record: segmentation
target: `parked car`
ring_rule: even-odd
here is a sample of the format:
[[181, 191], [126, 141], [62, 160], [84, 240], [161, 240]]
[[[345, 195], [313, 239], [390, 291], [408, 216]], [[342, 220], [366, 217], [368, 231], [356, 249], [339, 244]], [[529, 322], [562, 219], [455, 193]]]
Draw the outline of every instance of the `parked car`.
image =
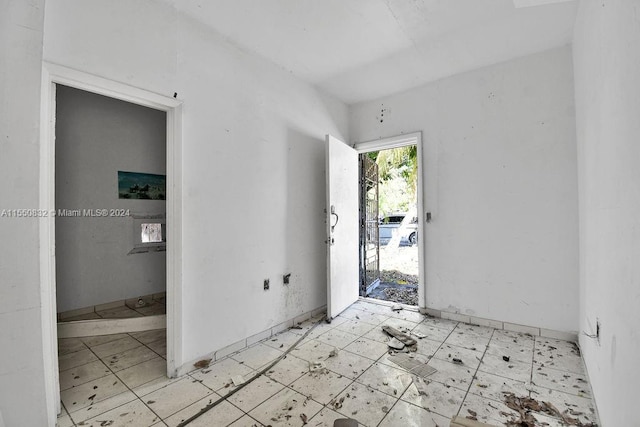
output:
[[403, 228], [401, 228], [402, 223], [408, 213], [393, 213], [380, 218], [379, 229], [379, 237], [381, 245], [385, 245], [399, 232], [403, 234], [400, 237], [400, 244], [416, 244], [418, 239], [418, 221], [416, 216], [412, 217], [409, 223]]

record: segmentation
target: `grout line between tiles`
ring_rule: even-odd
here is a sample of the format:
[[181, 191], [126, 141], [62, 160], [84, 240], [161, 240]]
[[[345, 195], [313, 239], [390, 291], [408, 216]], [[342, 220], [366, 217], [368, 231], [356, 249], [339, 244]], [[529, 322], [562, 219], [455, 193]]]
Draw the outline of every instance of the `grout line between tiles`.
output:
[[459, 416], [464, 403], [465, 402], [473, 384], [474, 380], [475, 380], [480, 367], [485, 356], [489, 345], [490, 344], [494, 334], [496, 328], [492, 328], [491, 336], [486, 346], [485, 346], [483, 354], [481, 358], [480, 357], [480, 362], [473, 375], [471, 381], [463, 399], [462, 400], [457, 412], [456, 415]]
[[[147, 408], [162, 422], [164, 422], [163, 418], [158, 414], [150, 407], [148, 406], [146, 402], [131, 389], [114, 371], [113, 375], [114, 374], [118, 380], [122, 382], [125, 387], [135, 396], [134, 400], [138, 400]], [[117, 407], [124, 406], [122, 405], [121, 405], [111, 409], [119, 408]]]
[[[136, 394], [129, 388], [127, 384], [122, 381], [110, 367], [106, 365], [102, 359], [95, 353], [91, 347], [89, 347], [89, 350], [103, 363], [120, 382], [122, 382], [122, 384], [138, 398]], [[125, 403], [112, 408], [107, 409], [106, 411], [99, 414], [96, 414], [96, 416], [98, 416], [109, 411], [113, 409], [115, 409], [131, 402], [127, 402]], [[116, 396], [123, 393], [120, 393], [113, 396], [111, 396], [102, 400], [100, 400], [96, 402], [92, 402], [88, 407], [94, 406], [93, 405], [94, 403], [98, 403]], [[81, 408], [76, 411], [77, 412], [78, 412], [82, 409], [84, 409], [85, 408]], [[87, 419], [95, 418], [96, 417], [91, 417]], [[85, 420], [81, 422], [85, 422], [87, 420]], [[72, 414], [70, 413], [69, 413], [70, 415]], [[159, 418], [160, 420], [162, 419], [160, 418]]]
[[[282, 354], [252, 377], [239, 386], [211, 404], [207, 405], [196, 414], [179, 424], [178, 427], [186, 426], [191, 422], [203, 415], [208, 411], [224, 401], [228, 401], [228, 398], [238, 392], [258, 378], [262, 376], [285, 357], [305, 339], [322, 321], [322, 318], [311, 325], [311, 327], [294, 343]], [[306, 319], [310, 321], [312, 319]]]
[[78, 424], [76, 423], [71, 415], [71, 414], [67, 409], [62, 400], [60, 400], [61, 406], [71, 421], [74, 427]]
[[[429, 359], [427, 363], [431, 361], [431, 360], [444, 344], [444, 343], [457, 327], [459, 323], [457, 321], [455, 326], [440, 343], [438, 347], [433, 353], [432, 355], [428, 355], [428, 359]], [[411, 385], [414, 382], [412, 381], [402, 393], [396, 399], [394, 403], [389, 410], [378, 423], [377, 426], [381, 424], [401, 399], [402, 396]], [[384, 354], [374, 361], [374, 363], [383, 363], [379, 361], [381, 361], [389, 352], [387, 350]], [[359, 374], [354, 380], [355, 383], [366, 371]], [[424, 318], [423, 321], [417, 323], [411, 330], [412, 331], [422, 323], [424, 322]], [[382, 322], [377, 326], [379, 326], [390, 319], [395, 319], [390, 316], [388, 319]], [[359, 382], [358, 382], [357, 383], [369, 387]], [[387, 394], [379, 390], [377, 390], [384, 394]], [[367, 370], [373, 365], [372, 364]]]
[[533, 343], [533, 349], [531, 362], [531, 366], [530, 381], [529, 380], [530, 385], [529, 390], [528, 397], [533, 397], [532, 395], [533, 377], [533, 371], [535, 367], [535, 358], [537, 341], [534, 336]]
[[[166, 360], [166, 357], [160, 354], [152, 348], [150, 347], [146, 344], [136, 338], [129, 333], [126, 334], [130, 336], [130, 337], [137, 341], [141, 343], [141, 345], [147, 348], [151, 351], [158, 355], [160, 357]], [[157, 342], [164, 341], [166, 344], [166, 335], [165, 338], [156, 340], [149, 343], [147, 344], [151, 344]], [[140, 362], [143, 363], [145, 362]], [[134, 366], [136, 365], [131, 365]]]
[[[437, 349], [433, 352], [433, 354], [428, 356], [428, 364], [434, 357], [435, 359], [435, 354], [441, 349], [445, 342], [457, 327], [459, 323], [460, 322], [456, 322], [456, 324], [447, 335], [440, 343], [440, 344]], [[392, 410], [398, 403], [401, 399], [402, 396], [406, 391], [413, 383], [413, 381], [412, 381], [401, 395], [397, 397], [396, 401], [394, 403], [387, 413], [386, 413], [377, 425], [378, 426], [380, 425]], [[379, 358], [373, 363], [378, 363], [379, 360], [383, 358], [387, 353], [388, 355], [388, 350], [386, 353]], [[417, 327], [422, 323], [424, 322], [424, 318], [422, 321], [417, 323], [411, 331]], [[358, 376], [358, 377], [362, 375], [364, 372]], [[427, 316], [424, 317], [426, 320]]]
[[[94, 381], [98, 380], [110, 375], [112, 373], [107, 373], [105, 374], [100, 376], [92, 379], [72, 386], [65, 389], [60, 388], [61, 393], [65, 391], [70, 390], [76, 387], [78, 387], [91, 382]], [[109, 369], [106, 365], [102, 360], [98, 360], [108, 369]], [[77, 369], [75, 368], [69, 368], [72, 369]], [[92, 363], [96, 363], [94, 362], [89, 362]], [[84, 365], [79, 365], [82, 366], [86, 366]], [[67, 371], [62, 371], [65, 372]]]
[[[110, 366], [106, 366], [113, 374], [127, 389], [129, 391], [134, 395], [136, 399], [133, 400], [138, 400], [155, 415], [155, 416], [159, 418], [157, 419], [164, 423], [164, 419], [151, 408], [147, 404], [142, 398], [143, 397], [138, 396], [132, 388], [131, 389], [127, 383], [118, 376], [117, 372], [116, 372], [112, 370]], [[146, 347], [146, 345], [132, 336], [128, 333], [124, 334], [130, 337], [141, 344], [141, 345]], [[144, 361], [124, 369], [128, 369], [130, 368], [141, 364], [146, 362], [148, 361]], [[92, 349], [90, 347], [90, 351], [92, 351], [99, 359], [100, 360], [106, 365], [98, 355], [94, 353]], [[115, 409], [124, 405], [123, 404], [110, 409], [109, 410]], [[141, 386], [155, 380], [151, 380], [146, 383], [139, 385]], [[132, 402], [127, 402], [126, 405], [127, 404]], [[160, 387], [162, 388], [166, 387], [165, 385], [164, 387]], [[123, 370], [119, 371], [118, 372], [123, 372], [121, 371]], [[165, 362], [166, 364], [166, 360], [165, 358]], [[153, 351], [152, 349], [149, 350]], [[153, 352], [156, 354], [158, 353]], [[152, 360], [154, 359], [149, 359]]]

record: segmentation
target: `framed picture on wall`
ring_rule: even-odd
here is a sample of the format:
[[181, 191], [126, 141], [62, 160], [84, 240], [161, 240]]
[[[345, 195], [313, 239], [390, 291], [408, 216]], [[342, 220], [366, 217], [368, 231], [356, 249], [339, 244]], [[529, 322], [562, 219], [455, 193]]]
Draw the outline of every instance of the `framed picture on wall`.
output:
[[120, 199], [166, 200], [166, 175], [162, 175], [145, 173], [134, 172], [118, 171], [118, 191]]

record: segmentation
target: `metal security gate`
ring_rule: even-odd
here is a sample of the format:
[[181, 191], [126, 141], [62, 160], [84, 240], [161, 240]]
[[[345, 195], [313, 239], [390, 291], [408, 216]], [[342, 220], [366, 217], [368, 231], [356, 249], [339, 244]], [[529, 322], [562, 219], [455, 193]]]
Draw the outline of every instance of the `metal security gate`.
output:
[[378, 166], [375, 161], [370, 158], [368, 154], [360, 154], [360, 246], [360, 296], [366, 296], [369, 291], [379, 284], [380, 279], [379, 250], [379, 231], [378, 227], [379, 223], [378, 192]]

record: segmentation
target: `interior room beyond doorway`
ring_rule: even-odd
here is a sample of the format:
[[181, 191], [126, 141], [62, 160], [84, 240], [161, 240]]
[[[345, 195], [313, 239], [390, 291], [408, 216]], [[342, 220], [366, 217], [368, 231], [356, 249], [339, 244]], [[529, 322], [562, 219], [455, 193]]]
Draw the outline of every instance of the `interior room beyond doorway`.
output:
[[[140, 334], [147, 324], [160, 329], [145, 350], [125, 348], [113, 352], [111, 363], [134, 365], [153, 357], [166, 373], [166, 289], [167, 283], [166, 238], [166, 214], [167, 112], [58, 84], [56, 88], [55, 200], [56, 296], [59, 337], [78, 336], [78, 330], [96, 337], [84, 337], [89, 342], [103, 343], [102, 337], [112, 329]], [[60, 388], [63, 399], [74, 389], [102, 374], [103, 368], [95, 370], [92, 365], [70, 366], [62, 350], [59, 364]], [[135, 323], [122, 323], [122, 318]], [[148, 319], [137, 323], [132, 319]]]

